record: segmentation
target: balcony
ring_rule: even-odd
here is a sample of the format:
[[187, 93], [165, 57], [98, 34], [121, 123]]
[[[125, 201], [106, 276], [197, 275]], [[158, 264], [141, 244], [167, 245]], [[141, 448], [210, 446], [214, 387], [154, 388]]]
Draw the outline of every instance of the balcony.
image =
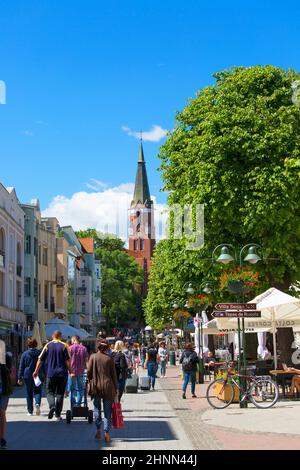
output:
[[21, 277], [22, 275], [22, 267], [21, 265], [17, 265], [16, 270], [16, 272], [17, 276]]
[[65, 278], [64, 276], [57, 276], [56, 283], [57, 287], [64, 287], [66, 283]]
[[0, 269], [1, 267], [4, 268], [5, 266], [5, 252], [2, 250], [0, 250]]
[[87, 288], [85, 287], [80, 287], [76, 289], [76, 294], [79, 295], [86, 295]]

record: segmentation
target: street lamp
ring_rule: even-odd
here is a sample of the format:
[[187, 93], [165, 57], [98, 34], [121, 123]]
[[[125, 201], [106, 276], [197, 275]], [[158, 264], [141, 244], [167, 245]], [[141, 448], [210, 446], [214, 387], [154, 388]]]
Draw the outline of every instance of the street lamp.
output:
[[[237, 257], [235, 249], [233, 245], [229, 244], [221, 244], [216, 247], [213, 251], [212, 256], [212, 261], [215, 262], [216, 261], [225, 265], [226, 265], [232, 262], [238, 262], [241, 269], [244, 262], [249, 263], [253, 265], [260, 261], [264, 259], [264, 254], [262, 246], [253, 242], [242, 247], [239, 253], [239, 257]], [[242, 318], [242, 327], [243, 349], [243, 361], [244, 373], [246, 373], [246, 352], [245, 335], [245, 331], [244, 318]], [[238, 365], [239, 373], [241, 373], [241, 331], [240, 318], [238, 318], [238, 332], [239, 352]], [[242, 282], [239, 288], [239, 292], [237, 291], [238, 295], [243, 294], [243, 287]], [[221, 253], [217, 259], [215, 258], [217, 250], [221, 249]], [[262, 257], [259, 256], [256, 251], [257, 248], [261, 250], [262, 254]], [[230, 255], [229, 248], [233, 250], [234, 256]], [[244, 252], [248, 249], [247, 255], [243, 259]], [[240, 404], [241, 407], [247, 406], [246, 402]]]

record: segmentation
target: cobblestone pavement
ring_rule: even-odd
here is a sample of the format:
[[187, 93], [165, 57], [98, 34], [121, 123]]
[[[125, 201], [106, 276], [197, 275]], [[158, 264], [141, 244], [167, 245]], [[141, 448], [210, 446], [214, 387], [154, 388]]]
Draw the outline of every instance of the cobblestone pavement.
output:
[[[205, 445], [205, 449], [246, 450], [264, 450], [268, 449], [279, 450], [300, 450], [300, 436], [297, 427], [300, 417], [300, 401], [279, 401], [274, 408], [267, 410], [259, 410], [251, 405], [246, 409], [240, 409], [238, 405], [233, 405], [224, 410], [213, 410], [206, 401], [205, 394], [208, 383], [201, 385], [197, 385], [197, 399], [181, 400], [181, 378], [178, 368], [169, 368], [168, 372], [171, 394], [177, 394], [177, 398], [183, 402], [182, 408], [188, 407], [192, 412], [191, 419], [192, 423], [196, 422], [196, 429], [200, 428], [200, 432], [195, 430], [196, 439], [187, 432], [196, 448], [201, 450]], [[189, 424], [179, 412], [179, 417], [184, 420], [185, 429]], [[204, 432], [205, 436], [201, 441], [201, 436]]]

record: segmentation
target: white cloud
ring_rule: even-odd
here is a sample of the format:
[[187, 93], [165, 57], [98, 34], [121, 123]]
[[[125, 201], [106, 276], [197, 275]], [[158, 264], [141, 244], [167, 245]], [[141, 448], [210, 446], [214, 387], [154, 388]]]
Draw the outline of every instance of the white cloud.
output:
[[[103, 183], [97, 180], [93, 180], [101, 184], [94, 183], [97, 190], [90, 192], [83, 191], [75, 193], [70, 197], [62, 195], [58, 195], [53, 198], [49, 205], [42, 213], [42, 217], [56, 217], [61, 226], [68, 225], [72, 225], [74, 230], [90, 228], [95, 228], [99, 231], [106, 233], [111, 233], [120, 237], [126, 241], [128, 237], [128, 228], [129, 210], [134, 188], [134, 183], [128, 183], [122, 184], [116, 187], [108, 187]], [[156, 203], [155, 197], [153, 197], [155, 208], [155, 219], [157, 238], [162, 238], [161, 234], [165, 225], [165, 217], [160, 214], [165, 209], [164, 205]]]
[[23, 134], [26, 136], [31, 137], [35, 134], [33, 132], [29, 130], [25, 130], [24, 132], [23, 130]]
[[160, 126], [158, 125], [152, 125], [152, 127], [150, 131], [134, 131], [130, 129], [130, 128], [126, 126], [122, 126], [122, 130], [128, 134], [128, 135], [138, 139], [142, 138], [145, 141], [158, 142], [166, 136], [168, 131]]

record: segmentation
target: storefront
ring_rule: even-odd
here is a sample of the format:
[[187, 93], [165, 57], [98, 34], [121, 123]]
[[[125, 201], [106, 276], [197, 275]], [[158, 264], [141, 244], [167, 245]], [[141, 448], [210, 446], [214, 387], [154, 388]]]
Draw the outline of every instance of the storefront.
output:
[[14, 311], [10, 309], [5, 309], [4, 307], [0, 307], [0, 339], [4, 341], [6, 346], [6, 351], [11, 354], [13, 367], [12, 372], [13, 383], [16, 381], [16, 376], [20, 358], [22, 351], [23, 353], [24, 347], [25, 319], [25, 315], [21, 312]]

